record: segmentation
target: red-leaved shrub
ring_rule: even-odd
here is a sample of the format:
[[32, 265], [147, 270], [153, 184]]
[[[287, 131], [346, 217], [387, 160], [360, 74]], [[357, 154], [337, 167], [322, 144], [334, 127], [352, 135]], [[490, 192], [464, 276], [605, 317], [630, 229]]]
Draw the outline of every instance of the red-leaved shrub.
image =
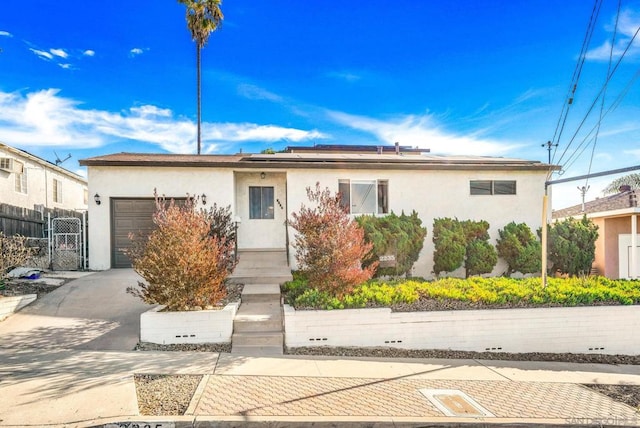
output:
[[365, 242], [363, 229], [346, 213], [340, 203], [340, 195], [331, 195], [330, 189], [321, 190], [318, 182], [314, 191], [307, 187], [307, 196], [314, 207], [307, 207], [303, 205], [298, 213], [293, 213], [290, 225], [298, 232], [295, 239], [296, 257], [299, 267], [305, 274], [308, 279], [309, 286], [339, 297], [352, 291], [353, 287], [370, 279], [377, 268], [377, 262], [363, 269], [361, 260], [372, 250], [373, 245]]
[[132, 246], [126, 253], [131, 259], [134, 270], [147, 281], [138, 283], [138, 288], [130, 287], [126, 290], [147, 303], [166, 305], [168, 311], [201, 309], [215, 305], [226, 296], [225, 280], [235, 264], [233, 257], [234, 242], [211, 233], [212, 225], [207, 213], [196, 209], [194, 200], [188, 198], [184, 205], [177, 205], [173, 200], [169, 202], [156, 196], [156, 211], [153, 216], [153, 222], [157, 227], [148, 237], [130, 236], [133, 241]]

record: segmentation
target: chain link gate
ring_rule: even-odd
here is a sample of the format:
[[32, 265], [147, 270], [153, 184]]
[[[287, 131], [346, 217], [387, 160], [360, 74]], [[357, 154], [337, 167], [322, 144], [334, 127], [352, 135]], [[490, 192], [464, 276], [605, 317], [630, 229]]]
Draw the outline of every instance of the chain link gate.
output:
[[51, 247], [51, 265], [53, 270], [78, 270], [82, 268], [83, 249], [82, 224], [81, 219], [77, 218], [53, 218], [51, 225], [51, 236], [52, 240]]

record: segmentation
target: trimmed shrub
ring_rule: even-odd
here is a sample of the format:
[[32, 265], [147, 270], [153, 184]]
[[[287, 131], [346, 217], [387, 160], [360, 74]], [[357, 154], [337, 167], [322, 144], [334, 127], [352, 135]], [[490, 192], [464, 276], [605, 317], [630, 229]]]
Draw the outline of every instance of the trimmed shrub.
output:
[[433, 226], [433, 241], [435, 245], [435, 249], [433, 257], [434, 261], [434, 272], [437, 277], [442, 272], [451, 272], [461, 267], [464, 261], [465, 251], [465, 242], [462, 227], [457, 219], [445, 218], [435, 218]]
[[496, 246], [499, 256], [507, 262], [508, 266], [507, 274], [511, 275], [516, 272], [524, 274], [540, 272], [541, 266], [541, 245], [527, 224], [511, 222], [499, 231], [499, 238]]
[[598, 226], [585, 216], [580, 220], [569, 218], [549, 226], [548, 239], [548, 257], [552, 264], [551, 268], [565, 274], [572, 275], [585, 275], [590, 273], [592, 264], [595, 259], [595, 243], [598, 237]]
[[296, 257], [299, 267], [308, 279], [309, 286], [328, 293], [332, 296], [341, 296], [350, 292], [354, 286], [370, 279], [377, 268], [377, 261], [363, 268], [362, 261], [373, 248], [373, 244], [365, 242], [363, 229], [349, 217], [341, 205], [339, 195], [331, 195], [330, 189], [321, 190], [318, 182], [314, 191], [307, 187], [307, 196], [314, 207], [301, 207], [299, 212], [291, 214], [293, 219], [290, 224], [297, 232], [295, 239]]
[[157, 228], [146, 238], [130, 235], [133, 246], [126, 252], [132, 261], [133, 269], [147, 281], [138, 283], [138, 288], [130, 287], [126, 291], [147, 303], [165, 305], [169, 311], [202, 309], [217, 305], [226, 295], [225, 281], [229, 273], [234, 268], [233, 252], [234, 242], [211, 234], [217, 227], [212, 225], [207, 212], [196, 210], [193, 198], [187, 200], [184, 205], [178, 207], [172, 199], [169, 203], [156, 195], [156, 210], [153, 216], [153, 221]]
[[409, 216], [403, 213], [399, 216], [393, 213], [383, 217], [377, 217], [369, 215], [360, 216], [355, 219], [364, 231], [366, 240], [373, 244], [372, 257], [364, 261], [366, 267], [383, 255], [394, 254], [396, 267], [378, 267], [375, 276], [384, 276], [410, 275], [412, 267], [417, 260], [422, 249], [427, 232], [426, 228], [422, 227], [422, 221], [414, 210]]
[[437, 276], [442, 272], [451, 272], [464, 265], [466, 278], [472, 275], [479, 275], [492, 272], [497, 262], [497, 254], [495, 248], [488, 242], [489, 236], [488, 232], [489, 223], [485, 221], [475, 221], [469, 220], [463, 221], [447, 218], [434, 219], [434, 234], [433, 241], [435, 245], [434, 258], [434, 272]]

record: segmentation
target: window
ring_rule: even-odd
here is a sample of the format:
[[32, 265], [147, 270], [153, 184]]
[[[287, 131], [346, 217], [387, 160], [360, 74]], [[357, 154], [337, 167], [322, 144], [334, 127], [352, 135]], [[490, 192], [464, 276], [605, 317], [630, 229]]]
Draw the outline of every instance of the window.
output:
[[269, 187], [249, 186], [249, 197], [250, 219], [274, 219], [274, 187]]
[[53, 202], [60, 203], [62, 203], [62, 184], [61, 180], [53, 179], [53, 187], [52, 192]]
[[26, 168], [22, 168], [22, 172], [20, 173], [16, 172], [15, 175], [15, 191], [18, 192], [26, 194], [27, 192], [27, 172]]
[[13, 170], [13, 159], [11, 158], [6, 158], [2, 157], [4, 158], [0, 158], [0, 169], [10, 172], [14, 171]]
[[470, 195], [516, 195], [516, 180], [472, 180], [470, 183]]
[[339, 180], [338, 186], [341, 197], [341, 204], [349, 214], [388, 214], [388, 180]]

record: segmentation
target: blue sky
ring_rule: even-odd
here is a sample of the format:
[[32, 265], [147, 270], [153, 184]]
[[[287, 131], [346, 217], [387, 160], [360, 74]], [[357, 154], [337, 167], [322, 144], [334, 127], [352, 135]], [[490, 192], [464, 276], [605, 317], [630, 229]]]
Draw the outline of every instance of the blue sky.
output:
[[[221, 5], [226, 18], [203, 51], [203, 153], [255, 152], [270, 147], [278, 150], [288, 145], [337, 144], [401, 144], [431, 149], [432, 154], [504, 156], [547, 161], [547, 151], [540, 145], [553, 138], [594, 4], [583, 0], [443, 1], [402, 0], [357, 2], [295, 1], [274, 0], [267, 2], [227, 0]], [[96, 2], [35, 0], [27, 2], [4, 2], [0, 8], [0, 140], [52, 161], [72, 155], [62, 166], [79, 172], [78, 159], [121, 151], [195, 153], [195, 48], [185, 24], [184, 6], [172, 1]], [[599, 119], [599, 100], [580, 131], [578, 127], [602, 86], [608, 69], [618, 1], [604, 0], [595, 26], [578, 87], [554, 160], [564, 166], [563, 178], [593, 172], [640, 165], [640, 89], [634, 79], [640, 68], [640, 36], [630, 47], [607, 86], [604, 111], [615, 105], [602, 121], [594, 151], [592, 130]], [[614, 65], [640, 25], [640, 1], [622, 1], [613, 47]], [[554, 187], [553, 207], [559, 208], [581, 202], [577, 182]], [[600, 196], [600, 189], [615, 176], [591, 180], [587, 200]]]

